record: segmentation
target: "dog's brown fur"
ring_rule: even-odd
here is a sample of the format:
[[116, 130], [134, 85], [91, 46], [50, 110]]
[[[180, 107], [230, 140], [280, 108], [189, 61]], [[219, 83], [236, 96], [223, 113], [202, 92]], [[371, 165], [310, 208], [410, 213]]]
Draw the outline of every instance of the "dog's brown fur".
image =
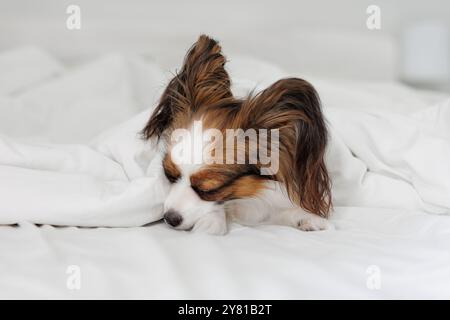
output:
[[[142, 132], [145, 139], [155, 138], [167, 141], [170, 134], [175, 128], [187, 128], [194, 120], [201, 119], [207, 127], [221, 130], [230, 129], [279, 129], [279, 170], [271, 176], [258, 175], [262, 164], [250, 165], [211, 165], [190, 177], [192, 186], [204, 200], [221, 201], [255, 196], [264, 186], [264, 179], [274, 179], [284, 184], [292, 201], [311, 213], [326, 217], [331, 209], [330, 181], [324, 161], [324, 155], [327, 142], [327, 129], [322, 115], [319, 97], [313, 86], [304, 80], [296, 78], [282, 79], [256, 95], [252, 95], [245, 99], [237, 99], [233, 97], [230, 87], [230, 79], [224, 67], [226, 61], [217, 42], [203, 34], [187, 53], [181, 71], [170, 81], [149, 121]], [[163, 164], [167, 174], [176, 177], [176, 166], [167, 156]]]

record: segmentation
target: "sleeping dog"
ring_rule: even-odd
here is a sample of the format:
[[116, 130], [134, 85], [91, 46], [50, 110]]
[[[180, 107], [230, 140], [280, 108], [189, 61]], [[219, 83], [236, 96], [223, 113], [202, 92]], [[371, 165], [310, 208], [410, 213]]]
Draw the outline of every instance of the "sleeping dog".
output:
[[178, 230], [192, 230], [215, 234], [224, 234], [227, 230], [227, 220], [246, 225], [273, 224], [290, 226], [305, 231], [325, 230], [332, 227], [327, 218], [331, 209], [330, 181], [324, 161], [324, 155], [327, 143], [327, 130], [321, 109], [319, 97], [312, 85], [302, 79], [292, 78], [279, 80], [266, 89], [242, 99], [234, 97], [230, 88], [230, 78], [224, 67], [226, 60], [218, 43], [203, 34], [186, 54], [182, 68], [168, 84], [142, 133], [145, 139], [150, 139], [162, 146], [163, 158], [162, 165], [166, 178], [171, 185], [169, 194], [164, 203], [164, 222]]

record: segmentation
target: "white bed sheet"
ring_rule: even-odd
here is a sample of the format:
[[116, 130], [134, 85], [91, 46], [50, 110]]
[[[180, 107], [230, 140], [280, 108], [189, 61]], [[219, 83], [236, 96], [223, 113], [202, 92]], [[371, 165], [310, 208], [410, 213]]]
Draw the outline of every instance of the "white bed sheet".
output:
[[[422, 213], [383, 209], [353, 208], [338, 208], [332, 219], [338, 231], [306, 233], [288, 227], [270, 226], [251, 228], [235, 225], [226, 237], [218, 237], [174, 231], [161, 223], [139, 228], [102, 228], [92, 229], [41, 227], [25, 224], [17, 228], [0, 227], [1, 270], [0, 285], [0, 298], [80, 298], [162, 299], [166, 298], [205, 299], [313, 299], [317, 298], [344, 299], [386, 298], [391, 299], [418, 298], [450, 298], [450, 257], [449, 253], [450, 223], [447, 216], [432, 216]], [[80, 289], [71, 289], [66, 285], [72, 274], [67, 271], [72, 264], [80, 268]]]
[[[29, 74], [25, 68], [13, 69], [14, 83], [0, 77], [0, 83], [7, 83], [0, 98], [1, 174], [10, 183], [0, 183], [3, 198], [0, 204], [0, 223], [19, 223], [18, 227], [0, 226], [0, 298], [450, 298], [450, 216], [435, 213], [448, 213], [450, 193], [448, 166], [438, 161], [449, 158], [447, 121], [450, 117], [449, 101], [430, 107], [429, 99], [398, 84], [331, 83], [320, 79], [311, 79], [321, 94], [333, 136], [330, 155], [340, 155], [329, 164], [333, 175], [336, 206], [332, 221], [338, 229], [334, 231], [307, 233], [280, 226], [250, 228], [234, 225], [226, 237], [218, 237], [174, 231], [157, 222], [143, 228], [135, 226], [158, 219], [163, 193], [155, 167], [140, 166], [133, 151], [143, 146], [135, 138], [135, 129], [149, 115], [147, 110], [119, 127], [114, 126], [154, 103], [167, 77], [159, 68], [140, 59], [111, 55], [75, 70], [67, 70], [57, 61], [36, 49], [8, 53], [22, 66], [24, 60], [41, 60], [42, 70], [33, 70], [33, 81], [19, 82]], [[255, 85], [262, 87], [286, 74], [277, 67], [257, 65], [259, 79], [252, 79], [252, 71], [235, 62], [230, 66], [232, 75], [237, 75], [235, 92], [244, 92]], [[406, 163], [395, 155], [412, 151], [438, 155], [436, 163]], [[67, 285], [71, 265], [79, 266], [81, 274], [81, 289], [72, 291]], [[111, 228], [37, 227], [29, 222], [73, 225], [121, 227]], [[398, 143], [388, 143], [385, 133], [396, 134]], [[62, 196], [74, 193], [85, 201], [79, 205], [75, 199]], [[404, 159], [431, 159], [412, 153]], [[72, 142], [78, 144], [56, 146], [48, 142]], [[88, 145], [92, 138], [111, 126], [115, 128], [102, 134]], [[26, 195], [22, 198], [15, 198], [19, 191]], [[44, 171], [43, 181], [35, 178]]]

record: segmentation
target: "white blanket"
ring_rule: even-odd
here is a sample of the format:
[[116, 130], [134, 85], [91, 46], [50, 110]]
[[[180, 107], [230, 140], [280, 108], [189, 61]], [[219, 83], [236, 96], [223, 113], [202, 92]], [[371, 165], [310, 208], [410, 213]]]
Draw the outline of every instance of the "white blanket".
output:
[[[190, 244], [183, 254], [179, 252], [172, 262], [161, 250], [177, 250], [175, 244], [170, 241], [148, 251], [158, 257], [158, 265], [152, 265], [150, 256], [136, 259], [136, 269], [150, 264], [159, 271], [162, 267], [176, 268], [173, 263], [184, 262], [187, 268], [169, 290], [151, 276], [153, 290], [137, 289], [109, 291], [110, 297], [229, 297], [261, 298], [280, 297], [340, 297], [344, 287], [344, 297], [388, 297], [449, 295], [450, 263], [450, 220], [448, 216], [430, 216], [426, 213], [449, 214], [450, 207], [450, 99], [430, 106], [418, 93], [397, 84], [334, 83], [309, 77], [321, 95], [332, 136], [326, 162], [332, 176], [336, 231], [319, 232], [306, 236], [295, 230], [281, 227], [261, 227], [254, 229], [235, 226], [223, 240], [209, 237], [205, 245], [203, 236], [171, 231], [160, 225], [152, 226], [154, 235], [147, 234], [147, 229], [137, 229], [133, 245], [154, 243], [161, 232], [168, 232], [183, 245]], [[67, 69], [43, 52], [33, 48], [0, 55], [0, 68], [8, 67], [8, 72], [0, 72], [0, 224], [20, 224], [19, 230], [7, 228], [6, 236], [20, 243], [16, 235], [35, 228], [27, 223], [72, 226], [137, 227], [160, 219], [166, 184], [161, 172], [159, 154], [137, 136], [168, 77], [156, 66], [137, 57], [125, 57], [113, 54], [76, 69]], [[234, 91], [241, 94], [256, 86], [260, 88], [286, 74], [275, 67], [257, 64], [258, 74], [238, 61], [229, 66], [235, 85]], [[414, 291], [408, 281], [418, 280], [416, 272], [395, 278], [399, 265], [403, 265], [419, 251], [434, 273], [421, 279], [433, 283]], [[367, 291], [362, 275], [371, 264], [385, 265], [390, 288], [382, 295]], [[195, 282], [205, 267], [195, 269], [204, 258], [200, 252], [212, 254], [207, 260], [216, 270], [211, 283]], [[70, 297], [70, 293], [49, 290], [45, 285], [29, 287], [22, 295], [32, 297], [34, 292], [52, 297]], [[313, 271], [318, 267], [341, 270], [342, 282], [332, 275], [328, 284], [323, 271]], [[16, 293], [7, 296], [22, 296], [14, 289], [21, 288], [10, 278], [0, 278], [0, 284]], [[304, 277], [292, 282], [288, 281], [296, 268], [307, 274], [320, 275], [322, 279]], [[126, 259], [128, 249], [120, 246], [130, 240], [111, 242], [119, 257]], [[95, 237], [126, 237], [123, 232], [99, 229]], [[98, 297], [106, 292], [105, 285], [84, 292], [80, 297]], [[247, 286], [240, 286], [231, 278], [240, 271], [249, 276]], [[46, 227], [32, 232], [37, 238], [63, 230]], [[348, 265], [353, 259], [373, 251], [377, 259], [362, 258], [361, 264]], [[273, 284], [267, 275], [274, 271], [270, 266], [288, 268], [277, 275]], [[18, 261], [12, 252], [2, 259], [14, 271], [12, 263]], [[238, 261], [226, 271], [219, 267], [228, 260]], [[265, 257], [265, 250], [277, 253], [277, 262]], [[360, 288], [351, 283], [354, 271], [359, 274]], [[259, 261], [260, 271], [251, 276], [256, 265], [250, 262], [251, 257]], [[34, 65], [32, 80], [23, 65]], [[95, 230], [78, 230], [77, 235], [86, 236]], [[303, 252], [305, 261], [296, 260], [297, 252]], [[265, 280], [265, 284], [256, 284], [259, 274]], [[213, 290], [219, 284], [223, 286], [223, 293]], [[104, 264], [108, 260], [99, 257], [97, 263]], [[230, 255], [215, 253], [216, 248]], [[32, 270], [23, 272], [31, 278]], [[171, 277], [181, 270], [171, 270]], [[382, 251], [385, 246], [393, 252]], [[360, 243], [360, 248], [349, 244]], [[429, 237], [421, 238], [425, 231]]]
[[[157, 159], [147, 171], [155, 152], [140, 139], [138, 134], [151, 112], [147, 109], [129, 121], [102, 134], [89, 144], [63, 145], [21, 142], [6, 135], [58, 141], [65, 140], [86, 141], [95, 134], [139, 111], [139, 104], [154, 103], [158, 89], [163, 86], [164, 78], [158, 68], [137, 59], [127, 60], [119, 56], [110, 56], [76, 71], [68, 71], [57, 79], [51, 79], [38, 86], [4, 98], [1, 105], [1, 113], [5, 126], [1, 126], [0, 147], [0, 193], [3, 199], [0, 203], [0, 223], [9, 224], [24, 221], [47, 224], [83, 226], [138, 226], [160, 219], [160, 205], [164, 198], [164, 189]], [[353, 100], [354, 105], [339, 107], [328, 106], [325, 99], [326, 114], [331, 130], [331, 141], [327, 161], [332, 176], [334, 202], [338, 206], [380, 207], [422, 210], [433, 213], [448, 213], [450, 209], [450, 128], [450, 106], [449, 102], [411, 114], [398, 114], [384, 110], [365, 109]], [[318, 81], [318, 91], [326, 96], [329, 84]], [[363, 103], [372, 97], [354, 89], [355, 95]], [[257, 85], [252, 79], [247, 79], [247, 86]], [[390, 104], [389, 98], [379, 104]], [[264, 84], [272, 79], [260, 79]], [[50, 71], [41, 73], [47, 75]]]

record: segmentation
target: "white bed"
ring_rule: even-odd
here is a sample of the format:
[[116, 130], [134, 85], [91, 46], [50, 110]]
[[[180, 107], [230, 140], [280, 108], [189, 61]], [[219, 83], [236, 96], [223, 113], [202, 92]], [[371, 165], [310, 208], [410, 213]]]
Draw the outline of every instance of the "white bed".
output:
[[[176, 298], [273, 299], [350, 298], [450, 298], [450, 160], [450, 131], [446, 124], [450, 119], [449, 97], [419, 93], [394, 82], [331, 81], [308, 76], [321, 95], [333, 138], [327, 160], [334, 181], [335, 211], [331, 219], [337, 230], [318, 232], [302, 232], [282, 226], [263, 226], [254, 228], [232, 225], [228, 234], [222, 237], [175, 231], [156, 221], [144, 227], [139, 226], [159, 219], [165, 190], [158, 167], [158, 160], [147, 145], [135, 137], [169, 76], [157, 66], [136, 56], [108, 55], [71, 69], [44, 51], [34, 48], [24, 48], [0, 54], [0, 225], [0, 271], [0, 298]], [[234, 91], [241, 95], [254, 86], [261, 87], [289, 73], [273, 65], [249, 58], [230, 57], [230, 72], [234, 81]], [[80, 287], [70, 285], [74, 275], [80, 275]], [[55, 227], [49, 225], [67, 225], [71, 227]]]

